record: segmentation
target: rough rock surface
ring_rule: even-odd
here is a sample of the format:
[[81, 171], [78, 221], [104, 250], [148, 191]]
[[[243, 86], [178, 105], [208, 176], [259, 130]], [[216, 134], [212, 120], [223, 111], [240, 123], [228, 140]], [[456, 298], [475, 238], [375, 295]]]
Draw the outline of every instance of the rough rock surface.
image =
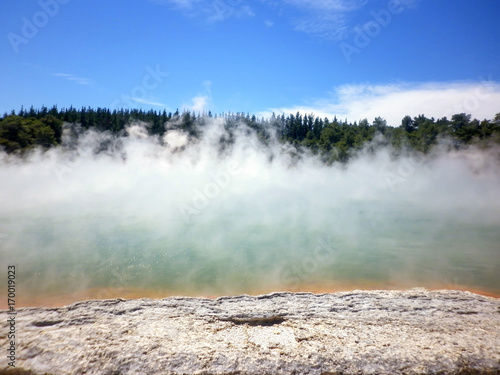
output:
[[[414, 289], [409, 291], [357, 291], [318, 295], [307, 293], [277, 293], [259, 296], [241, 296], [210, 299], [177, 297], [158, 300], [97, 300], [76, 303], [62, 308], [24, 308], [18, 310], [16, 329], [18, 334], [16, 366], [31, 374], [259, 374], [494, 374], [500, 374], [500, 300], [460, 291], [433, 291]], [[1, 340], [6, 348], [6, 311], [2, 311]], [[5, 353], [0, 358], [0, 373], [9, 373]]]

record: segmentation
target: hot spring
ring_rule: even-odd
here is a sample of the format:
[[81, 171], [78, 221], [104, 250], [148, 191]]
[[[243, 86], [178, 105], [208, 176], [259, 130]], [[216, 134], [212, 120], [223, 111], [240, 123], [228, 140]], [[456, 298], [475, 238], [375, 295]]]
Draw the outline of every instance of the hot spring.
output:
[[[44, 152], [35, 152], [23, 159], [3, 154], [0, 161], [0, 264], [5, 273], [8, 265], [17, 265], [18, 304], [48, 306], [90, 298], [133, 297], [164, 297], [173, 295], [212, 296], [240, 294], [257, 294], [282, 290], [324, 292], [351, 289], [401, 289], [414, 287], [466, 289], [500, 296], [500, 163], [494, 150], [445, 151], [438, 148], [428, 157], [394, 156], [389, 148], [362, 152], [345, 164], [325, 165], [312, 155], [293, 156], [293, 150], [277, 143], [263, 146], [253, 134], [241, 130], [230, 149], [215, 147], [224, 131], [223, 120], [214, 120], [199, 143], [190, 144], [181, 132], [169, 131], [163, 142], [148, 136], [139, 123], [128, 128], [128, 136], [118, 140], [106, 134], [89, 131], [80, 137], [78, 142]], [[106, 144], [104, 151], [96, 153], [96, 146]]]

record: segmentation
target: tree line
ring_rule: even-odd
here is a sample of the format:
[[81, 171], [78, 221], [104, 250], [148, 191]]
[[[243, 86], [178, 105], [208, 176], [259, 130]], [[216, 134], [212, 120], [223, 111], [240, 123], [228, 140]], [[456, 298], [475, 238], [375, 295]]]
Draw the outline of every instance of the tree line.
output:
[[241, 113], [225, 113], [217, 115], [195, 113], [188, 111], [174, 112], [134, 109], [111, 110], [106, 108], [96, 108], [84, 107], [80, 109], [68, 108], [59, 109], [55, 105], [51, 108], [43, 107], [36, 109], [32, 107], [28, 110], [22, 109], [17, 112], [5, 113], [0, 120], [0, 148], [9, 153], [22, 153], [35, 147], [48, 148], [61, 144], [64, 123], [78, 125], [83, 129], [110, 132], [118, 136], [126, 136], [125, 128], [134, 121], [140, 121], [145, 124], [149, 134], [161, 138], [168, 130], [174, 128], [187, 133], [193, 143], [202, 136], [204, 128], [213, 118], [224, 118], [226, 133], [220, 139], [221, 148], [229, 146], [234, 142], [234, 130], [239, 127], [244, 127], [249, 131], [254, 131], [262, 143], [267, 144], [274, 138], [280, 142], [293, 145], [299, 151], [307, 150], [319, 157], [328, 164], [347, 161], [350, 156], [375, 140], [385, 145], [391, 145], [395, 151], [406, 149], [426, 154], [442, 139], [448, 139], [452, 147], [459, 148], [474, 144], [484, 147], [500, 143], [500, 112], [490, 120], [478, 120], [465, 113], [455, 114], [449, 119], [445, 117], [439, 119], [429, 118], [423, 115], [415, 117], [405, 116], [398, 127], [389, 126], [383, 118], [377, 117], [371, 123], [366, 119], [356, 122], [318, 117], [312, 114], [273, 115], [269, 118], [258, 118], [253, 115]]

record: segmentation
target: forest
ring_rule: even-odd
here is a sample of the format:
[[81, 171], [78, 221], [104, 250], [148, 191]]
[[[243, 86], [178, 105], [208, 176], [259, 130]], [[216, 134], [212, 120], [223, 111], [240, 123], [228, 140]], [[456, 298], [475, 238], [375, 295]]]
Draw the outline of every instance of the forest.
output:
[[334, 118], [320, 118], [312, 114], [273, 115], [269, 118], [258, 118], [253, 115], [241, 113], [201, 114], [188, 111], [174, 112], [133, 109], [112, 110], [104, 108], [67, 108], [59, 109], [55, 106], [48, 108], [44, 106], [38, 110], [32, 107], [28, 110], [22, 108], [17, 112], [5, 113], [0, 120], [0, 147], [4, 152], [22, 155], [35, 148], [47, 149], [61, 144], [64, 126], [78, 126], [83, 131], [87, 129], [112, 133], [118, 137], [125, 136], [127, 126], [138, 121], [145, 124], [149, 135], [158, 137], [160, 144], [165, 133], [170, 129], [186, 132], [191, 143], [195, 142], [202, 137], [204, 129], [214, 118], [224, 119], [226, 133], [220, 139], [221, 150], [234, 142], [234, 131], [238, 126], [254, 132], [264, 145], [275, 139], [284, 144], [293, 145], [298, 152], [306, 151], [312, 153], [328, 164], [338, 162], [345, 163], [352, 156], [376, 140], [379, 145], [392, 146], [393, 152], [406, 151], [427, 154], [440, 142], [446, 141], [448, 147], [459, 149], [474, 144], [484, 149], [500, 143], [500, 112], [491, 119], [478, 120], [465, 113], [455, 114], [449, 119], [445, 117], [439, 119], [429, 118], [422, 114], [416, 117], [405, 116], [398, 127], [389, 126], [383, 118], [377, 117], [370, 123], [367, 119], [351, 122]]

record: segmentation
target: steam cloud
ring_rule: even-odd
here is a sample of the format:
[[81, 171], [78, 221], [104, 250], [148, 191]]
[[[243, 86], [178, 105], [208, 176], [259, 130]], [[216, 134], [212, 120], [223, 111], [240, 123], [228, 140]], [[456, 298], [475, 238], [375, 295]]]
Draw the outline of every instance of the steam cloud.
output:
[[1, 267], [18, 264], [20, 283], [26, 296], [68, 294], [90, 289], [93, 298], [107, 297], [124, 290], [156, 290], [160, 294], [212, 295], [266, 292], [280, 290], [332, 290], [350, 287], [471, 287], [495, 293], [500, 292], [500, 233], [499, 164], [498, 149], [447, 151], [445, 145], [428, 157], [393, 157], [389, 148], [361, 152], [346, 165], [326, 166], [313, 156], [294, 157], [295, 150], [274, 140], [264, 146], [252, 131], [242, 125], [234, 130], [234, 143], [224, 146], [220, 137], [227, 137], [224, 119], [212, 119], [199, 142], [191, 142], [186, 133], [171, 128], [162, 140], [148, 136], [144, 123], [135, 123], [127, 128], [127, 137], [115, 138], [109, 134], [85, 131], [76, 139], [70, 135], [79, 129], [65, 128], [63, 147], [34, 152], [24, 159], [2, 153], [0, 163], [0, 234]]

